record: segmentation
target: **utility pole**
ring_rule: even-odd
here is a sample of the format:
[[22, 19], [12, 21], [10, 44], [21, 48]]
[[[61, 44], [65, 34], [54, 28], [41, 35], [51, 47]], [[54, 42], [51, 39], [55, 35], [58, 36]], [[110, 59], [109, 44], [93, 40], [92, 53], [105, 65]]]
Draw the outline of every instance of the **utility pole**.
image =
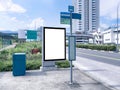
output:
[[[72, 60], [70, 60], [70, 84], [73, 84], [73, 71], [72, 64]], [[72, 11], [70, 11], [70, 34], [72, 37]]]
[[118, 3], [117, 8], [117, 43], [116, 47], [116, 51], [117, 53], [119, 49], [118, 46], [118, 42], [119, 38], [118, 35], [119, 23], [119, 5], [120, 3]]

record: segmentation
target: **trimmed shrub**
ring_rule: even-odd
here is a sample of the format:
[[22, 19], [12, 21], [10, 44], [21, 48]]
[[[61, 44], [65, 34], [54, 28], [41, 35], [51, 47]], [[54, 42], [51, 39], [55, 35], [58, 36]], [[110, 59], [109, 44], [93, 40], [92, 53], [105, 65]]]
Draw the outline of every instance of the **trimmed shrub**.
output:
[[87, 44], [77, 44], [76, 47], [81, 48], [89, 49], [96, 50], [100, 50], [111, 51], [115, 51], [116, 50], [116, 46], [114, 45], [99, 45], [89, 44], [91, 45]]
[[55, 64], [56, 64], [58, 68], [66, 68], [70, 67], [70, 65], [68, 60], [63, 61], [55, 62]]

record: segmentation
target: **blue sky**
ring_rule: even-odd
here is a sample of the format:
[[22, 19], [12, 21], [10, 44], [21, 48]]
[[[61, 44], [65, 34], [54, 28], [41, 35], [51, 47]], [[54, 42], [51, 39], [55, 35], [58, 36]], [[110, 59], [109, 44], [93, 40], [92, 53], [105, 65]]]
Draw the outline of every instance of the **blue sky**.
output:
[[[65, 11], [67, 12], [68, 8], [69, 7], [67, 6], [72, 4], [72, 0], [0, 0], [0, 30], [10, 30], [27, 29], [35, 29], [35, 27], [38, 27], [42, 25], [47, 26], [60, 26], [64, 27], [64, 25], [60, 25], [60, 12]], [[103, 27], [107, 27], [116, 23], [116, 10], [118, 2], [120, 2], [120, 0], [100, 0], [100, 26]], [[68, 26], [66, 25], [66, 27], [70, 27]]]

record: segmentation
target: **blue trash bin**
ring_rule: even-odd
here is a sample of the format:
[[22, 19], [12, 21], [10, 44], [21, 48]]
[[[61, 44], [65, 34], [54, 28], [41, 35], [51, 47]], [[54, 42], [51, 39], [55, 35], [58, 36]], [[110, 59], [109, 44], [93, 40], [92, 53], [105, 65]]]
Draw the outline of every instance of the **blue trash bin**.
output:
[[16, 76], [20, 76], [25, 75], [26, 67], [26, 54], [24, 53], [14, 53], [13, 56], [13, 75]]

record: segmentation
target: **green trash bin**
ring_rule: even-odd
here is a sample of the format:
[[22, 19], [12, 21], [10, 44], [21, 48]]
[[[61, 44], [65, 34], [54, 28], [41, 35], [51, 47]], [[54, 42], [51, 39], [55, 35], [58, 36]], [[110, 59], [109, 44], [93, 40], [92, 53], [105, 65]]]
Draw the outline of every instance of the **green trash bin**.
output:
[[16, 76], [20, 76], [25, 75], [26, 69], [26, 54], [24, 53], [14, 53], [13, 56], [13, 75]]

